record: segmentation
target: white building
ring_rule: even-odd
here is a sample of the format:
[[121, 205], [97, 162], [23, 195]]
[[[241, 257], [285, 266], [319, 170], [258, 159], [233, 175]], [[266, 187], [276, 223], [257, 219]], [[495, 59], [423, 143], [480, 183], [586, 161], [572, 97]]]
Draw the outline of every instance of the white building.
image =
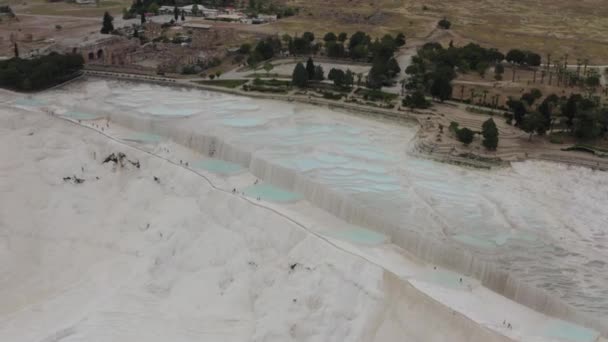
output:
[[[202, 5], [196, 5], [198, 9], [196, 16], [213, 17], [217, 16], [218, 12], [218, 10], [214, 9], [210, 9], [205, 7]], [[195, 5], [189, 5], [187, 6], [180, 7], [180, 14], [182, 10], [186, 13], [186, 15], [193, 16], [193, 9]]]
[[174, 13], [174, 7], [172, 6], [161, 6], [159, 9], [159, 14], [165, 14], [169, 15]]
[[263, 21], [268, 22], [273, 22], [277, 21], [277, 15], [262, 14], [258, 14], [257, 18]]

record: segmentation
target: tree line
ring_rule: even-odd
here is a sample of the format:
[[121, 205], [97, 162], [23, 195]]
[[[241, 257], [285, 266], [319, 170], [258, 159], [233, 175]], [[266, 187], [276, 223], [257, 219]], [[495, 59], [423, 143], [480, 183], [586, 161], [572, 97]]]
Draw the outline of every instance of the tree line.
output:
[[533, 89], [523, 95], [518, 99], [509, 99], [507, 105], [513, 115], [507, 120], [514, 121], [514, 125], [529, 133], [531, 138], [533, 134], [543, 135], [556, 129], [571, 135], [579, 140], [592, 140], [606, 135], [608, 131], [608, 108], [601, 106], [599, 99], [587, 97], [580, 94], [572, 94], [568, 96], [559, 96], [555, 94], [550, 94], [541, 101], [542, 93], [537, 89]]
[[390, 85], [394, 77], [400, 73], [401, 69], [394, 55], [398, 48], [406, 44], [405, 36], [401, 33], [394, 37], [388, 34], [374, 40], [364, 32], [360, 31], [355, 33], [349, 38], [347, 33], [336, 34], [332, 32], [325, 34], [321, 42], [312, 32], [305, 32], [300, 36], [283, 35], [280, 40], [277, 36], [268, 37], [260, 41], [253, 47], [249, 44], [243, 44], [238, 51], [243, 55], [248, 55], [247, 64], [254, 66], [276, 56], [283, 52], [293, 56], [304, 55], [315, 55], [321, 52], [332, 58], [349, 58], [356, 61], [371, 62], [372, 66], [368, 75], [367, 86], [374, 89], [378, 89], [386, 85]]
[[30, 59], [24, 59], [16, 57], [5, 61], [0, 61], [0, 86], [17, 90], [28, 91], [44, 89], [62, 82], [83, 68], [84, 60], [80, 54], [61, 54], [53, 52], [45, 56], [42, 56]]
[[[308, 86], [309, 82], [319, 81], [323, 81], [325, 77], [324, 71], [321, 65], [315, 65], [313, 60], [310, 56], [306, 63], [306, 67], [302, 62], [296, 64], [292, 74], [292, 84], [301, 88]], [[331, 80], [337, 88], [350, 89], [354, 84], [355, 74], [350, 70], [344, 71], [340, 69], [332, 68], [327, 75], [327, 79]]]
[[443, 102], [451, 98], [453, 89], [451, 83], [457, 76], [457, 71], [464, 73], [472, 71], [482, 74], [491, 66], [496, 65], [505, 59], [505, 55], [493, 48], [488, 49], [476, 44], [471, 43], [461, 47], [456, 47], [451, 44], [447, 49], [438, 43], [426, 43], [412, 59], [411, 64], [404, 70], [409, 77], [404, 86], [411, 94], [411, 102], [426, 105], [422, 100], [424, 94], [429, 94]]

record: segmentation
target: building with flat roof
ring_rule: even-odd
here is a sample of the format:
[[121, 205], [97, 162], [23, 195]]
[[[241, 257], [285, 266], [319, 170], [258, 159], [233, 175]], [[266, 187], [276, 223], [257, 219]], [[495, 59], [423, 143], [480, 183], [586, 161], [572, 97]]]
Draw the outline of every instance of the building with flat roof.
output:
[[191, 29], [208, 30], [212, 28], [212, 25], [197, 23], [193, 23], [185, 22], [187, 23], [183, 23], [182, 26], [184, 28]]

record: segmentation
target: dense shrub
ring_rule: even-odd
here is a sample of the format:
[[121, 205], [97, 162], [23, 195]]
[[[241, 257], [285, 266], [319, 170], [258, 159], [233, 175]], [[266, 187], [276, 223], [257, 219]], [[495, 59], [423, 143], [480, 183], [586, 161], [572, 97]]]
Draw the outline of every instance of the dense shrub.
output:
[[34, 90], [43, 89], [55, 85], [64, 81], [83, 68], [84, 61], [81, 55], [77, 54], [65, 54], [51, 53], [51, 54], [31, 59], [14, 58], [0, 62], [0, 86], [20, 90]]

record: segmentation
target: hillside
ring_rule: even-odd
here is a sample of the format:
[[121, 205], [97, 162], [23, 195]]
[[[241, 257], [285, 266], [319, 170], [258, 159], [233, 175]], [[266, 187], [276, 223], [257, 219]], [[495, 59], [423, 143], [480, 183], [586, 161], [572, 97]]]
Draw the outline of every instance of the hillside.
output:
[[345, 31], [365, 30], [375, 34], [401, 31], [410, 37], [424, 37], [434, 28], [437, 21], [445, 16], [452, 22], [456, 40], [469, 39], [506, 50], [515, 47], [531, 49], [543, 54], [550, 53], [558, 57], [567, 53], [570, 57], [583, 59], [587, 58], [596, 63], [608, 62], [608, 38], [603, 33], [608, 31], [608, 8], [602, 5], [602, 0], [587, 0], [574, 2], [565, 0], [455, 0], [447, 2], [440, 0], [431, 0], [423, 2], [411, 0], [378, 0], [374, 1], [350, 0], [337, 0], [329, 2], [318, 0], [289, 0], [286, 4], [302, 8], [299, 16], [281, 21], [277, 24], [284, 30], [291, 32], [303, 32], [311, 28], [320, 33], [328, 30]]

